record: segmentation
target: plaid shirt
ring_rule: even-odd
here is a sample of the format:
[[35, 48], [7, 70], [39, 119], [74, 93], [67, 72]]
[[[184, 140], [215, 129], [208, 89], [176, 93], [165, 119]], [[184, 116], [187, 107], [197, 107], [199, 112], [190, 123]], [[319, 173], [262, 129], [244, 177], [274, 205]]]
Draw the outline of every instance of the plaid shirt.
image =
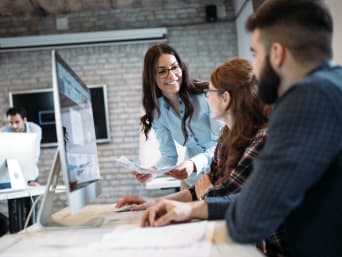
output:
[[[218, 143], [211, 165], [211, 169], [209, 175], [211, 180], [215, 186], [208, 192], [207, 197], [220, 196], [228, 195], [238, 193], [249, 176], [252, 170], [252, 160], [257, 156], [259, 152], [262, 148], [265, 142], [267, 129], [261, 129], [257, 134], [252, 142], [246, 149], [237, 165], [223, 181], [220, 181], [223, 178], [216, 177], [216, 172], [218, 161], [218, 153], [220, 145]], [[217, 182], [222, 182], [218, 184]]]

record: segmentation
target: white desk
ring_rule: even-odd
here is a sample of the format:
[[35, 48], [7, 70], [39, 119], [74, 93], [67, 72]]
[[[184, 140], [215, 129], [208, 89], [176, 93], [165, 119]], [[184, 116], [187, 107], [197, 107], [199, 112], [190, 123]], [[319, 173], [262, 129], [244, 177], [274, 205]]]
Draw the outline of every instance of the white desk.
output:
[[[137, 231], [142, 212], [129, 212], [113, 213], [113, 204], [107, 204], [105, 205], [96, 205], [88, 206], [80, 211], [77, 215], [70, 216], [66, 208], [54, 215], [54, 220], [60, 224], [76, 226], [82, 224], [88, 224], [88, 228], [66, 227], [59, 227], [43, 229], [36, 225], [32, 226], [28, 232], [24, 232], [3, 236], [0, 240], [0, 257], [14, 257], [26, 255], [38, 257], [55, 257], [67, 257], [71, 256], [94, 257], [108, 256], [123, 257], [135, 257], [140, 256], [157, 257], [190, 257], [203, 256], [201, 249], [197, 244], [190, 249], [186, 247], [174, 249], [173, 248], [133, 249], [120, 249], [110, 248], [110, 245], [115, 245], [116, 240], [109, 241], [109, 244], [103, 245], [103, 238], [114, 231], [122, 238], [133, 229]], [[242, 245], [232, 242], [227, 236], [224, 221], [210, 221], [209, 223], [213, 229], [213, 233], [211, 239], [205, 242], [209, 256], [214, 257], [228, 256], [241, 257], [263, 257], [253, 245]], [[139, 238], [134, 238], [134, 240], [139, 240]]]
[[7, 200], [20, 198], [34, 196], [40, 195], [44, 193], [45, 191], [45, 186], [41, 186], [43, 185], [39, 186], [28, 186], [26, 189], [9, 191], [10, 190], [0, 190], [0, 200]]
[[164, 176], [162, 177], [158, 177], [153, 179], [145, 184], [145, 188], [149, 190], [160, 189], [174, 189], [177, 191], [179, 191], [181, 185], [181, 181], [169, 176]]

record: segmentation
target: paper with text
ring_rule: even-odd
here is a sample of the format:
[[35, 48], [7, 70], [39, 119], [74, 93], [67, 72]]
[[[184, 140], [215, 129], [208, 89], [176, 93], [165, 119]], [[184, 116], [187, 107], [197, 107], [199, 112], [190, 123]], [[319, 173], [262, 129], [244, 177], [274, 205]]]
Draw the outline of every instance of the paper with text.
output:
[[175, 168], [176, 166], [169, 167], [156, 169], [152, 168], [147, 168], [137, 164], [131, 161], [126, 157], [124, 156], [119, 156], [121, 157], [115, 160], [121, 165], [119, 166], [121, 166], [126, 168], [132, 171], [135, 171], [146, 174], [152, 174], [153, 178], [154, 177], [162, 175], [165, 175], [165, 173]]

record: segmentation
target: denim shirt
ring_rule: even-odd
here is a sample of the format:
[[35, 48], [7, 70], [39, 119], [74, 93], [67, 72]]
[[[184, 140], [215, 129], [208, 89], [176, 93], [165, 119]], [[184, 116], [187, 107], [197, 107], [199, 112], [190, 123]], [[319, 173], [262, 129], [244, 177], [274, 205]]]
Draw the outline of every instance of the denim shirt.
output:
[[178, 158], [175, 141], [186, 148], [185, 160], [192, 160], [196, 166], [196, 173], [194, 172], [185, 182], [189, 185], [194, 185], [199, 177], [204, 173], [208, 172], [219, 134], [220, 129], [223, 127], [223, 123], [210, 118], [210, 110], [206, 98], [202, 93], [197, 95], [192, 95], [191, 100], [194, 107], [194, 111], [190, 125], [193, 133], [186, 127], [188, 134], [188, 139], [184, 146], [184, 136], [181, 128], [182, 120], [185, 110], [185, 106], [182, 100], [179, 98], [179, 108], [180, 112], [179, 116], [168, 103], [164, 97], [159, 97], [159, 102], [161, 114], [159, 118], [156, 112], [152, 125], [159, 143], [159, 149], [161, 154], [161, 158], [155, 166], [159, 168], [176, 165]]

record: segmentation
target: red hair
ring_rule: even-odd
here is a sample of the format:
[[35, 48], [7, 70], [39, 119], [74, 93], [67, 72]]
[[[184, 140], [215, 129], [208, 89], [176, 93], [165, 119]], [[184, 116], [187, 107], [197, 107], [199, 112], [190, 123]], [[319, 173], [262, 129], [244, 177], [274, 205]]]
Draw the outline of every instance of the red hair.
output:
[[[233, 58], [216, 68], [211, 75], [211, 82], [215, 88], [229, 92], [231, 100], [226, 111], [229, 110], [233, 118], [233, 123], [231, 128], [225, 126], [222, 131], [219, 140], [220, 147], [218, 153], [218, 160], [217, 173], [213, 177], [219, 178], [228, 176], [232, 170], [236, 167], [245, 150], [251, 143], [260, 129], [266, 127], [268, 119], [269, 108], [262, 103], [257, 94], [257, 85], [256, 80], [253, 74], [253, 68], [249, 61], [239, 58]], [[212, 181], [214, 184], [216, 181]]]

